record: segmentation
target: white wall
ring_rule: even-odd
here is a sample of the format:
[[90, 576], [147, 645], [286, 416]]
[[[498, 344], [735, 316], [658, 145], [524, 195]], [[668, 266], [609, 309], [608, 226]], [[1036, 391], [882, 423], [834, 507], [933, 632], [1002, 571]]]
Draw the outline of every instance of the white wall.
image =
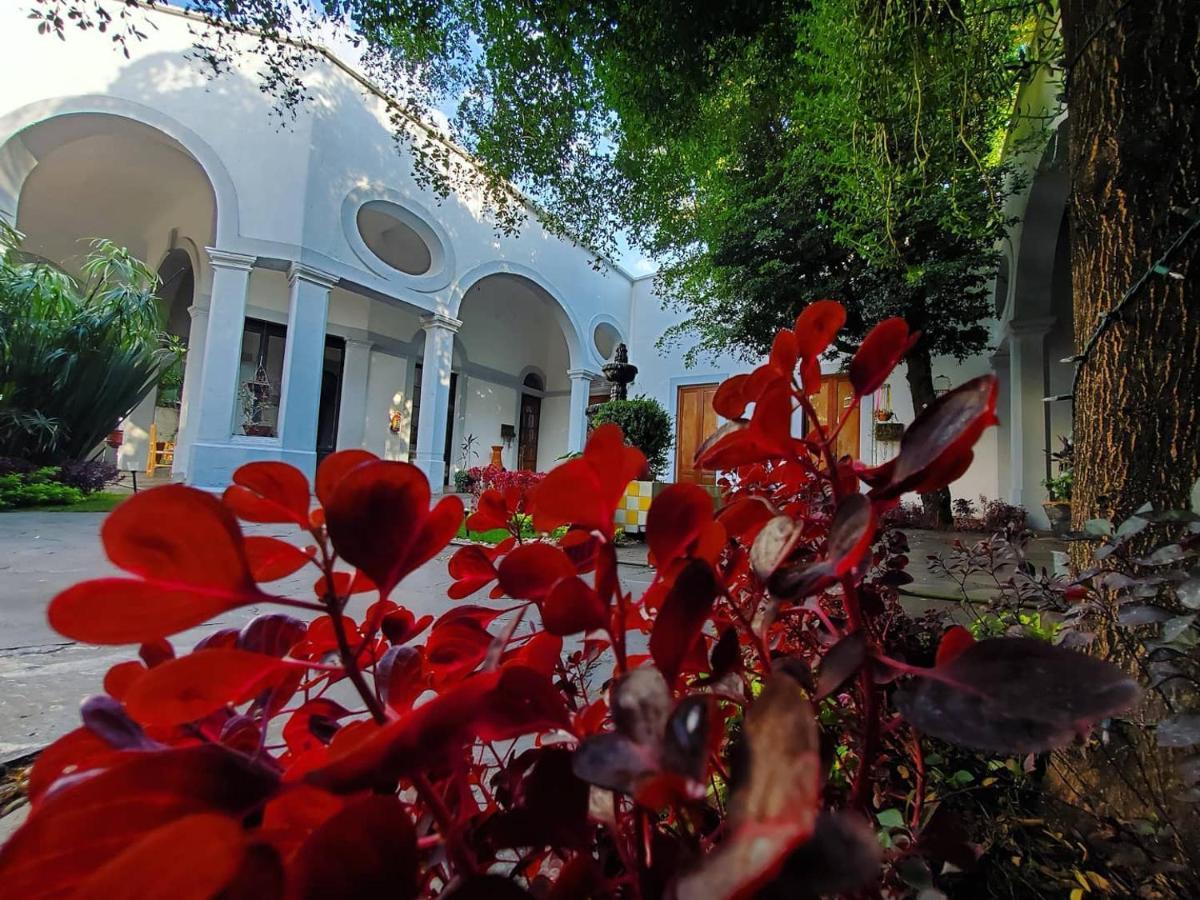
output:
[[[372, 349], [370, 359], [363, 447], [385, 459], [408, 461], [408, 439], [411, 410], [411, 396], [406, 383], [409, 361], [403, 357]], [[389, 427], [390, 415], [393, 410], [401, 411], [402, 417], [399, 433], [393, 434]]]
[[[502, 424], [517, 426], [519, 396], [516, 389], [510, 385], [500, 385], [480, 378], [468, 376], [466, 380], [465, 417], [465, 431], [475, 436], [477, 440], [475, 447], [479, 455], [473, 465], [487, 465], [490, 460], [492, 445], [501, 444], [500, 431]], [[516, 468], [517, 440], [501, 452], [505, 467], [511, 469]], [[453, 470], [461, 469], [459, 455], [460, 442], [454, 447], [450, 463]]]

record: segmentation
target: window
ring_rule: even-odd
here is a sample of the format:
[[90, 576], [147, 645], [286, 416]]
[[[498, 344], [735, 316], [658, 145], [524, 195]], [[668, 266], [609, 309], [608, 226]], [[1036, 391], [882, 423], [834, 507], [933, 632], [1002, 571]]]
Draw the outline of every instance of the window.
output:
[[523, 380], [523, 386], [529, 388], [539, 391], [544, 391], [544, 383], [542, 377], [536, 373], [528, 373]]
[[234, 433], [257, 437], [273, 437], [277, 435], [280, 395], [286, 339], [286, 326], [247, 317], [244, 327], [239, 373], [236, 416]]

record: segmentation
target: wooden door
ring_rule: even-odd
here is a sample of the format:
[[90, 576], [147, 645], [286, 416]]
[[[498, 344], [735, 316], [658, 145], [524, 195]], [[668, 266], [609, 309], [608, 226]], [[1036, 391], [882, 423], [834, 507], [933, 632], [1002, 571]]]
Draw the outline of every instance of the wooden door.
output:
[[523, 393], [521, 403], [517, 469], [528, 471], [536, 471], [537, 467], [538, 443], [538, 436], [540, 424], [540, 416], [541, 398]]
[[697, 448], [718, 428], [717, 417], [712, 405], [718, 384], [714, 384], [679, 386], [676, 406], [677, 418], [675, 482], [711, 485], [715, 483], [715, 473], [697, 469], [694, 464], [694, 458]]
[[[854, 394], [848, 376], [840, 374], [822, 376], [821, 391], [812, 398], [815, 409], [826, 429], [835, 427], [845, 412], [853, 403]], [[860, 411], [856, 407], [836, 438], [835, 445], [835, 453], [838, 458], [848, 455], [854, 458], [858, 458], [860, 446], [859, 437]]]

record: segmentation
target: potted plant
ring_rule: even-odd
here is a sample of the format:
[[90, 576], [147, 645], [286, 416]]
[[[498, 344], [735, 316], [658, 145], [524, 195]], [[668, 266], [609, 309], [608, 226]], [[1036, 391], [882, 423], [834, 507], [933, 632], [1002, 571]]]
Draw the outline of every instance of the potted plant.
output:
[[1043, 480], [1042, 485], [1047, 489], [1048, 497], [1043, 504], [1053, 535], [1062, 536], [1070, 530], [1071, 504], [1073, 485], [1073, 444], [1068, 438], [1060, 436], [1061, 446], [1059, 450], [1051, 454], [1051, 458], [1058, 466], [1059, 475]]
[[274, 389], [261, 366], [255, 380], [243, 384], [239, 392], [242, 415], [242, 430], [245, 435], [259, 437], [272, 437], [275, 433], [274, 425], [266, 419], [266, 413], [275, 403]]
[[882, 442], [899, 442], [903, 435], [905, 426], [902, 422], [888, 421], [877, 421], [874, 426], [875, 434], [876, 439]]

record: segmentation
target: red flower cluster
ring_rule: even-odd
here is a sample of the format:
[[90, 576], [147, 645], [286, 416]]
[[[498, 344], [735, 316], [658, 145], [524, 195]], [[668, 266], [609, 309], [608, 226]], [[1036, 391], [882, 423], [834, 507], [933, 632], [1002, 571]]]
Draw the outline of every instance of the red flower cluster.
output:
[[[312, 491], [298, 471], [276, 462], [245, 465], [221, 499], [177, 485], [135, 495], [109, 517], [101, 534], [108, 556], [128, 575], [83, 582], [57, 596], [49, 609], [54, 628], [80, 642], [140, 645], [139, 659], [115, 665], [82, 710], [83, 725], [48, 747], [31, 771], [32, 817], [0, 851], [0, 882], [13, 897], [169, 895], [183, 897], [475, 896], [744, 898], [764, 889], [808, 895], [861, 890], [881, 876], [881, 852], [869, 820], [891, 789], [878, 774], [885, 757], [921, 753], [918, 730], [985, 749], [1041, 750], [1130, 703], [1136, 689], [1115, 668], [1050, 645], [1010, 638], [975, 643], [960, 629], [949, 634], [931, 669], [893, 656], [889, 628], [901, 615], [893, 591], [904, 565], [876, 545], [878, 517], [907, 491], [936, 489], [962, 474], [981, 431], [994, 421], [995, 381], [977, 378], [942, 397], [911, 426], [894, 461], [872, 469], [832, 453], [840, 422], [820, 422], [808, 399], [819, 385], [819, 359], [845, 318], [839, 305], [809, 306], [792, 330], [782, 331], [766, 364], [721, 386], [715, 406], [730, 422], [701, 449], [700, 463], [725, 471], [726, 501], [718, 512], [700, 487], [673, 484], [654, 500], [646, 527], [654, 580], [639, 596], [621, 584], [613, 542], [614, 509], [645, 461], [613, 425], [595, 430], [582, 456], [558, 466], [525, 495], [515, 485], [483, 492], [471, 528], [510, 527], [513, 536], [495, 548], [463, 547], [449, 561], [454, 601], [489, 588], [489, 600], [457, 604], [435, 621], [394, 601], [397, 584], [444, 549], [463, 519], [455, 497], [435, 503], [419, 469], [354, 450], [324, 460]], [[849, 364], [857, 398], [874, 392], [916, 337], [892, 319], [873, 330]], [[245, 605], [282, 607], [238, 629], [219, 630], [185, 653], [171, 639], [225, 611]], [[919, 788], [911, 793], [913, 840], [886, 858], [891, 866], [924, 849], [918, 838], [928, 822]], [[539, 530], [568, 529], [560, 544], [522, 542], [513, 517], [526, 510]], [[279, 597], [268, 583], [312, 567], [313, 596]], [[238, 520], [290, 525], [308, 545], [242, 533]], [[845, 748], [832, 766], [820, 750], [823, 740]], [[805, 412], [806, 434], [791, 432], [796, 409]]]

